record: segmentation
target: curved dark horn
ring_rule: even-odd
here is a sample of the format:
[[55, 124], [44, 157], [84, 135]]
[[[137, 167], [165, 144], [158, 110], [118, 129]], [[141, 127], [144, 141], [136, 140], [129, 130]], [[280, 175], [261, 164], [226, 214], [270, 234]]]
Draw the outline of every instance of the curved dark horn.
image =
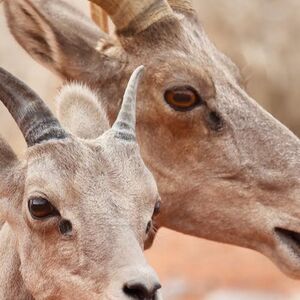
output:
[[35, 144], [52, 139], [65, 139], [68, 135], [63, 129], [57, 120], [45, 104], [35, 92], [34, 92], [26, 85], [11, 74], [2, 68], [0, 68], [0, 99], [7, 108], [19, 127], [29, 147]]
[[114, 124], [113, 123], [112, 130], [116, 131], [115, 137], [123, 140], [130, 141], [136, 141], [136, 99], [137, 91], [139, 80], [144, 70], [144, 66], [139, 66], [132, 74], [126, 89], [124, 96], [122, 105], [120, 111]]

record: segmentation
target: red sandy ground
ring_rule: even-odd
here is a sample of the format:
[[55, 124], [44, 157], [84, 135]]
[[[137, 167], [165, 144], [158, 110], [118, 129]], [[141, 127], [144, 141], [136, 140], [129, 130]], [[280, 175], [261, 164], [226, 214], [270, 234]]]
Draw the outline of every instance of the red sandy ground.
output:
[[[213, 290], [222, 289], [232, 289], [262, 291], [269, 293], [282, 293], [286, 295], [298, 293], [299, 297], [292, 299], [300, 299], [300, 283], [285, 276], [265, 257], [253, 251], [232, 246], [220, 244], [187, 236], [163, 229], [159, 231], [155, 242], [153, 246], [146, 254], [149, 261], [159, 274], [164, 287], [167, 300], [197, 300], [202, 299]], [[290, 299], [287, 295], [281, 299]]]

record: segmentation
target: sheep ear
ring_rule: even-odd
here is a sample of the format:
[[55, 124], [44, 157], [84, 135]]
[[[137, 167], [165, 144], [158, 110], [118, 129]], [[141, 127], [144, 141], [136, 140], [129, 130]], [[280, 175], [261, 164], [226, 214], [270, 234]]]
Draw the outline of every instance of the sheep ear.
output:
[[11, 32], [20, 45], [38, 62], [42, 64], [65, 80], [79, 80], [89, 82], [95, 80], [96, 75], [103, 79], [108, 78], [120, 70], [122, 65], [120, 57], [125, 54], [114, 40], [104, 33], [88, 18], [82, 13], [71, 6], [68, 1], [58, 0], [4, 0], [4, 6], [7, 22]]
[[65, 85], [61, 90], [56, 100], [58, 117], [63, 126], [69, 130], [73, 134], [81, 138], [88, 139], [95, 139], [107, 130], [109, 129], [109, 122], [106, 114], [96, 94], [86, 86], [81, 84], [73, 83], [74, 84]]

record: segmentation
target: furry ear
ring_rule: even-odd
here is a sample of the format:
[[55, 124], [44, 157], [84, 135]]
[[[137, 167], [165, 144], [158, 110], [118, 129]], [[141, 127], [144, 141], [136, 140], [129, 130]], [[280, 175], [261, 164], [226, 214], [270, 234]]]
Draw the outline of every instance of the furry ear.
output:
[[113, 76], [121, 69], [124, 52], [108, 35], [100, 31], [98, 27], [87, 17], [79, 11], [75, 9], [68, 3], [70, 1], [56, 0], [4, 0], [4, 5], [6, 17], [11, 33], [23, 48], [36, 60], [41, 63], [64, 79], [71, 80], [78, 80], [88, 82], [96, 81], [98, 76], [104, 80]]
[[73, 134], [81, 138], [88, 139], [94, 139], [100, 136], [104, 132], [109, 129], [109, 122], [107, 116], [96, 95], [85, 85], [73, 83], [74, 84], [65, 85], [61, 90], [56, 100], [58, 117], [64, 127], [68, 129]]

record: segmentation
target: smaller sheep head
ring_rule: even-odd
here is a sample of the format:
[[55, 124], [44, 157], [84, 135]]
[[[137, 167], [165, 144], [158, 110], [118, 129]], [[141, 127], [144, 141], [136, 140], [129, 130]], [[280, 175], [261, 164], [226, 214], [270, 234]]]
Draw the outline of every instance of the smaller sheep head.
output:
[[[22, 278], [27, 289], [35, 299], [133, 299], [157, 299], [160, 286], [156, 274], [147, 264], [142, 253], [144, 243], [152, 229], [152, 216], [158, 211], [159, 199], [157, 187], [153, 177], [141, 159], [135, 133], [135, 106], [138, 81], [144, 67], [139, 67], [134, 72], [129, 82], [120, 112], [113, 126], [95, 140], [80, 138], [64, 129], [39, 97], [23, 83], [4, 70], [0, 68], [0, 99], [12, 115], [23, 134], [28, 146], [24, 162], [19, 161], [10, 147], [2, 139], [0, 145], [0, 207], [1, 217], [5, 219], [12, 233], [16, 238]], [[92, 94], [86, 93], [86, 98]]]

